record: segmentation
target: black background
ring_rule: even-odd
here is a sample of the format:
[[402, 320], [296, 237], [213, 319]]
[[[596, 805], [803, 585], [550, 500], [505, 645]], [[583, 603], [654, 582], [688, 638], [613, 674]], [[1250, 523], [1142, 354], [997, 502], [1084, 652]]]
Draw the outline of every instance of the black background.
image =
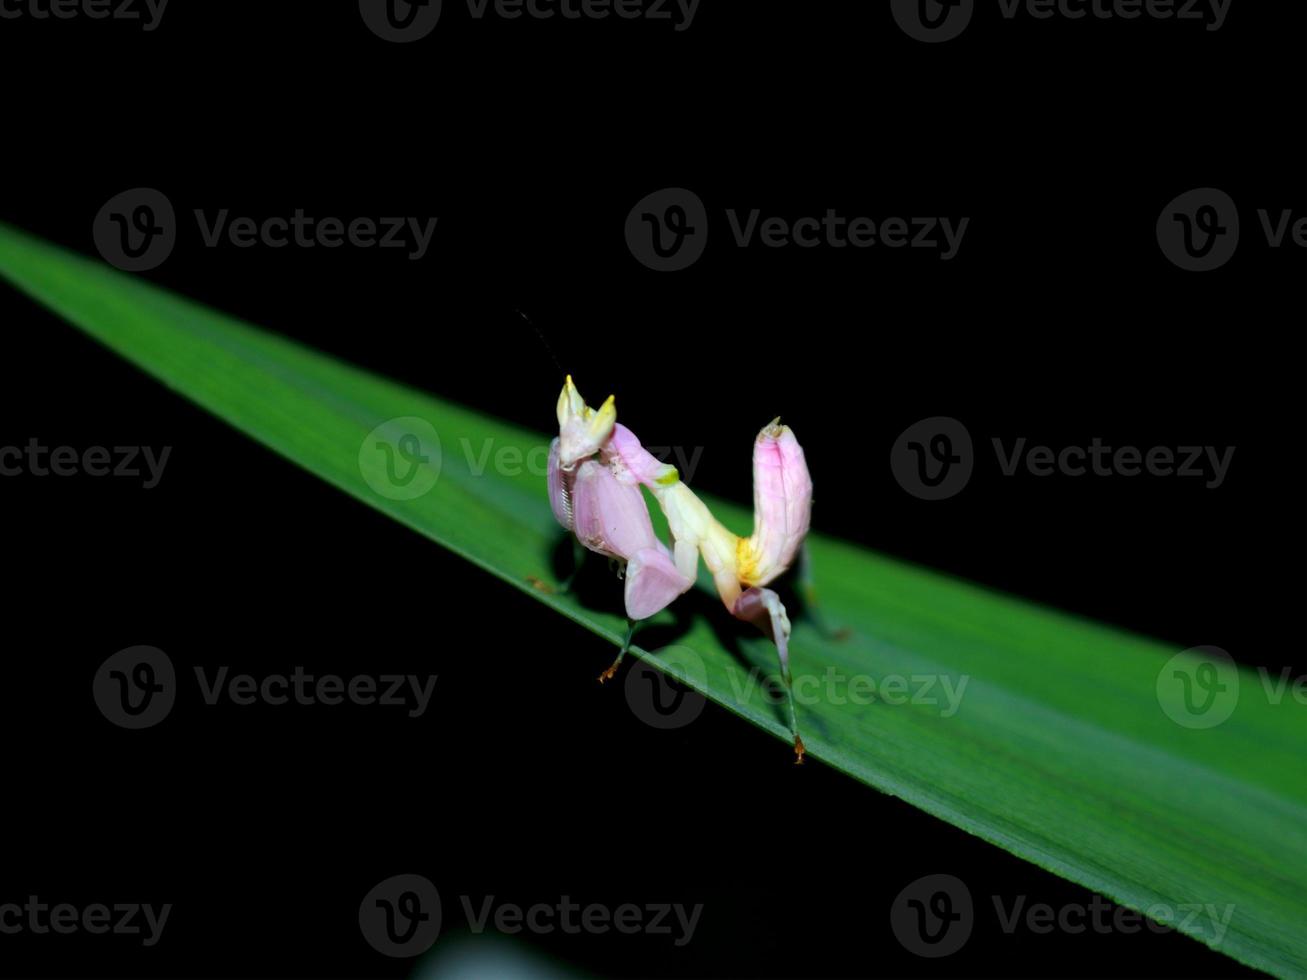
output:
[[[961, 38], [932, 46], [908, 38], [883, 5], [706, 3], [683, 33], [664, 23], [475, 19], [451, 2], [430, 38], [400, 46], [371, 35], [352, 4], [175, 4], [152, 33], [122, 22], [0, 20], [8, 177], [1, 219], [88, 254], [92, 219], [109, 196], [136, 186], [160, 188], [181, 213], [440, 216], [431, 251], [418, 263], [386, 250], [203, 247], [192, 220], [151, 280], [395, 378], [545, 431], [564, 369], [594, 404], [610, 391], [645, 444], [704, 446], [694, 486], [749, 500], [748, 442], [759, 425], [781, 413], [803, 440], [818, 488], [814, 524], [824, 532], [1184, 647], [1213, 643], [1249, 665], [1304, 667], [1303, 254], [1265, 247], [1254, 210], [1304, 209], [1303, 10], [1234, 0], [1221, 31], [1179, 22], [1003, 19], [984, 1]], [[402, 871], [426, 874], [446, 897], [446, 940], [461, 932], [454, 896], [492, 894], [502, 901], [703, 902], [702, 925], [684, 949], [661, 937], [521, 936], [513, 946], [601, 976], [1240, 975], [1238, 965], [1179, 935], [1005, 935], [984, 915], [966, 949], [944, 961], [918, 960], [893, 939], [886, 909], [904, 884], [927, 873], [957, 874], [976, 895], [1083, 904], [1090, 894], [817, 764], [795, 770], [780, 743], [715, 708], [680, 732], [654, 732], [594, 678], [613, 650], [531, 600], [261, 449], [8, 289], [0, 297], [10, 360], [0, 399], [0, 444], [174, 446], [158, 488], [113, 479], [20, 477], [1, 480], [6, 564], [5, 811], [10, 840], [0, 899], [174, 903], [162, 944], [149, 950], [124, 937], [0, 936], [0, 970], [35, 975], [402, 975], [414, 965], [377, 956], [357, 933], [357, 903], [375, 882]], [[183, 698], [163, 727], [131, 733], [105, 723], [90, 698], [90, 677], [109, 653], [139, 642], [164, 648], [181, 669], [439, 674], [433, 708], [417, 723], [376, 708], [205, 707]], [[970, 216], [956, 259], [912, 249], [735, 249], [721, 215], [726, 208], [780, 215]], [[1238, 447], [1223, 487], [1180, 478], [1001, 477], [988, 441]], [[907, 495], [888, 470], [889, 447], [908, 424], [936, 414], [961, 419], [981, 449], [974, 477], [957, 498], [931, 504]], [[1223, 188], [1240, 204], [1244, 240], [1228, 266], [1203, 275], [1179, 271], [1159, 252], [1153, 225], [1171, 198], [1202, 185]], [[627, 212], [647, 192], [686, 186], [704, 199], [714, 230], [702, 259], [683, 273], [657, 274], [635, 262], [621, 235]]]

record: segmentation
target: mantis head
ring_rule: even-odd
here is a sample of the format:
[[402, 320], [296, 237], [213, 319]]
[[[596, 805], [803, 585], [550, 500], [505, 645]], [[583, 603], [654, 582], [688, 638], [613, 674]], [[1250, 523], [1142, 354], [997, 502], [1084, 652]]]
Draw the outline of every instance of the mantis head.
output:
[[562, 468], [570, 472], [583, 460], [595, 455], [612, 434], [616, 421], [615, 398], [611, 394], [598, 410], [588, 408], [568, 374], [557, 404], [557, 418], [559, 425], [559, 461]]

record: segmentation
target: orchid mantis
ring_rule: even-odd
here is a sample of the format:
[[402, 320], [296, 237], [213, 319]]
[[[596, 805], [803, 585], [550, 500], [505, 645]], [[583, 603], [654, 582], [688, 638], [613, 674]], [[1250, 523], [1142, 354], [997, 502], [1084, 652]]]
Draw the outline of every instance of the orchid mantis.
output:
[[[809, 527], [813, 487], [802, 450], [791, 430], [776, 419], [758, 432], [753, 451], [755, 523], [750, 537], [739, 537], [724, 527], [682, 480], [675, 467], [658, 461], [616, 417], [615, 400], [611, 395], [597, 411], [587, 406], [568, 375], [557, 404], [559, 435], [551, 444], [548, 467], [549, 496], [555, 517], [585, 548], [625, 563], [624, 599], [629, 631], [615, 661], [599, 678], [601, 682], [613, 677], [630, 645], [637, 624], [666, 607], [694, 584], [701, 555], [728, 612], [757, 626], [775, 642], [785, 685], [796, 759], [801, 764], [805, 750], [797, 726], [788, 655], [791, 625], [778, 594], [766, 587], [794, 562]], [[671, 550], [654, 533], [641, 485], [648, 488], [666, 517], [672, 539]]]

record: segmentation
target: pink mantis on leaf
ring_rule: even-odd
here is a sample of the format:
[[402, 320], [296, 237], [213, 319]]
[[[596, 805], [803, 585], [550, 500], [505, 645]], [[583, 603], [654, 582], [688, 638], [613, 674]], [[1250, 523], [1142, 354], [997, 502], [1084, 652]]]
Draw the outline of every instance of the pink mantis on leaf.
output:
[[[734, 616], [757, 626], [775, 642], [786, 690], [796, 759], [801, 764], [805, 750], [798, 731], [787, 651], [791, 625], [777, 592], [765, 587], [793, 564], [809, 528], [813, 487], [801, 446], [789, 428], [775, 420], [758, 432], [753, 451], [755, 520], [752, 535], [740, 538], [723, 526], [680, 478], [675, 467], [658, 461], [616, 417], [615, 400], [611, 395], [597, 411], [587, 406], [568, 375], [557, 404], [559, 435], [551, 444], [548, 467], [549, 496], [555, 517], [585, 548], [625, 563], [624, 603], [630, 627], [615, 661], [598, 679], [612, 679], [628, 649], [637, 624], [666, 607], [695, 583], [699, 557], [703, 558], [725, 607]], [[655, 534], [640, 485], [648, 488], [666, 517], [672, 539], [670, 550]]]

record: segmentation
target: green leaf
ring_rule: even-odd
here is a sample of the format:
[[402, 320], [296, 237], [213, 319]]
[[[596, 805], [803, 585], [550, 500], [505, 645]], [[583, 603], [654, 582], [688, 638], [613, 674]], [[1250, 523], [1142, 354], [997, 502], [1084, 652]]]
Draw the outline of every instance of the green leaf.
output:
[[[1307, 770], [1303, 757], [1304, 708], [1288, 694], [1276, 698], [1258, 673], [1218, 664], [1213, 675], [1199, 660], [1156, 642], [1004, 596], [816, 534], [810, 538], [813, 580], [823, 615], [839, 632], [830, 634], [798, 616], [790, 649], [800, 692], [800, 726], [812, 756], [1051, 871], [1155, 917], [1252, 966], [1288, 976], [1307, 972]], [[531, 583], [557, 583], [550, 558], [561, 537], [548, 506], [541, 466], [547, 438], [367, 373], [0, 225], [0, 273], [42, 303], [182, 394], [307, 470], [445, 546], [616, 644], [625, 630], [620, 608], [597, 610]], [[745, 719], [785, 740], [784, 717], [757, 680], [776, 671], [774, 650], [761, 635], [726, 646], [711, 615], [695, 614], [667, 654], [636, 653], [665, 667]], [[1212, 678], [1226, 684], [1212, 711], [1234, 710], [1219, 724], [1203, 728], [1215, 715], [1187, 715], [1178, 671], [1196, 677], [1195, 707], [1212, 694]], [[415, 448], [426, 457], [413, 484], [387, 483], [385, 451], [398, 452], [405, 467]], [[424, 419], [438, 435], [416, 446], [404, 440], [403, 416]], [[736, 505], [707, 501], [736, 530], [748, 530], [752, 515]], [[866, 687], [824, 686], [829, 671], [877, 684], [877, 699], [865, 704]], [[1206, 914], [1187, 915], [1193, 905], [1232, 909], [1224, 930]], [[523, 453], [522, 469], [493, 466], [494, 452]], [[945, 701], [945, 682], [963, 692], [954, 712]], [[412, 499], [395, 499], [423, 481], [431, 487]], [[552, 405], [541, 405], [541, 423], [552, 424]], [[788, 765], [789, 750], [777, 748], [777, 766]], [[904, 697], [895, 694], [895, 677], [907, 679]]]

